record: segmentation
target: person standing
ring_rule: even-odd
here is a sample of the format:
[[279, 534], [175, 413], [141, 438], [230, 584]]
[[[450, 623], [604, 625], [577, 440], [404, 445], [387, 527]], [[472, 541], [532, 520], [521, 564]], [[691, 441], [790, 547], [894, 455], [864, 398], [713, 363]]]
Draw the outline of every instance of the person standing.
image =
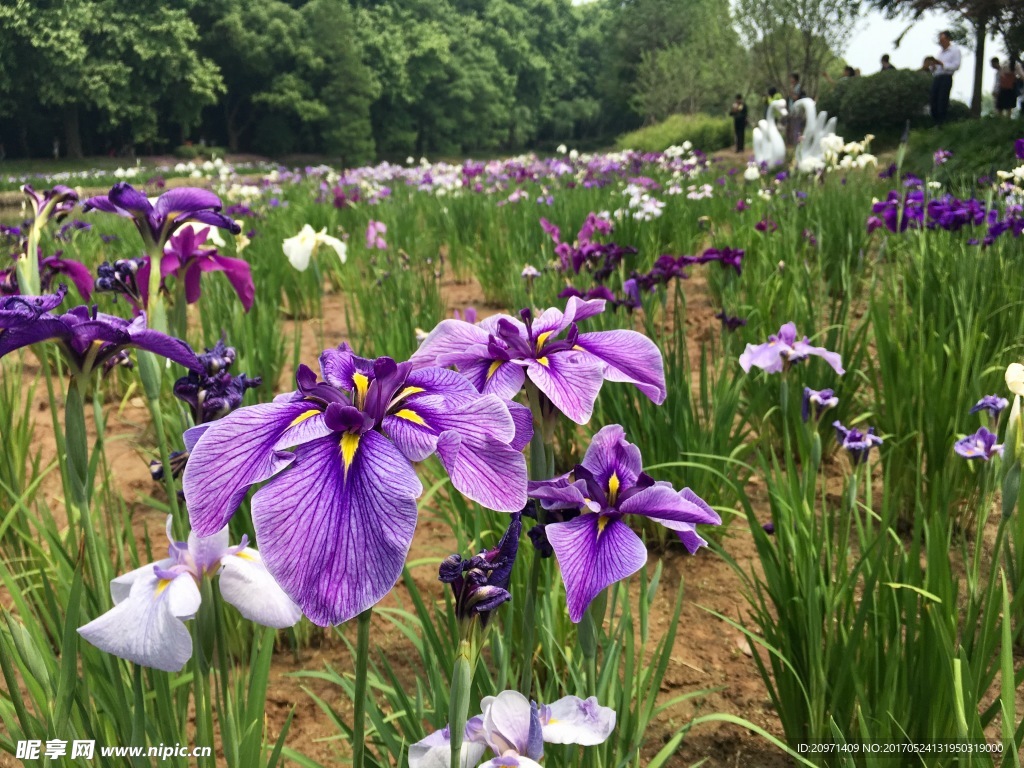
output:
[[933, 76], [930, 97], [930, 113], [937, 126], [944, 123], [947, 117], [953, 78], [954, 73], [959, 69], [961, 62], [961, 53], [959, 47], [953, 44], [948, 31], [944, 31], [939, 34], [938, 42], [941, 48], [937, 56], [928, 60], [926, 66], [931, 72]]
[[995, 102], [995, 110], [998, 114], [1009, 118], [1017, 100], [1017, 77], [1009, 60], [1002, 66], [998, 58], [993, 57], [990, 63], [995, 72], [995, 77], [993, 87], [993, 95]]
[[744, 101], [742, 94], [737, 94], [729, 113], [733, 119], [736, 144], [736, 151], [741, 154], [744, 150], [745, 144], [745, 134], [748, 116], [748, 109]]
[[788, 103], [787, 131], [789, 144], [795, 146], [800, 139], [804, 127], [802, 116], [797, 114], [794, 109], [794, 104], [805, 96], [804, 89], [800, 82], [800, 75], [796, 72], [792, 72], [790, 76]]
[[894, 70], [895, 66], [890, 62], [890, 54], [883, 54], [881, 58], [881, 67], [880, 71], [885, 71]]

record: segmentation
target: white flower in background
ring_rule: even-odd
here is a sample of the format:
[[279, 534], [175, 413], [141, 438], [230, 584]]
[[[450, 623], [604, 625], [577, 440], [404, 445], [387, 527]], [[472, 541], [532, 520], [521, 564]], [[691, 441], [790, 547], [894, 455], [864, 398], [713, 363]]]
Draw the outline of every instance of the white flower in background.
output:
[[569, 156], [571, 160], [577, 160], [580, 156], [578, 150], [574, 149], [569, 152]]
[[1020, 395], [1024, 396], [1024, 365], [1017, 363], [1012, 363], [1007, 368], [1005, 374], [1005, 382], [1010, 391], [1016, 395]]
[[562, 155], [566, 154], [568, 150], [565, 144], [560, 144], [557, 148], [557, 152]]
[[814, 173], [824, 169], [826, 165], [822, 159], [815, 157], [805, 157], [800, 160], [797, 166], [798, 171], [805, 173]]
[[863, 153], [856, 158], [857, 167], [864, 168], [870, 165], [877, 167], [877, 159], [875, 155], [868, 153]]
[[748, 181], [757, 181], [760, 177], [760, 171], [757, 165], [753, 164], [749, 164], [744, 173], [744, 179]]
[[524, 267], [521, 273], [521, 277], [530, 279], [538, 277], [542, 273], [533, 266], [527, 263]]
[[326, 227], [317, 232], [307, 223], [296, 236], [283, 240], [283, 250], [293, 267], [300, 271], [307, 269], [311, 258], [317, 251], [321, 245], [326, 245], [334, 249], [343, 265], [347, 258], [347, 245], [337, 238], [327, 235]]

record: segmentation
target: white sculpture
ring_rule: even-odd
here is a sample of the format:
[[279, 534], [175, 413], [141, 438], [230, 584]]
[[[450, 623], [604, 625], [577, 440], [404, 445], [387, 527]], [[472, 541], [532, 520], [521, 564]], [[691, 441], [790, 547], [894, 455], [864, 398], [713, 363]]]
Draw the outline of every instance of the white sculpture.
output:
[[805, 128], [800, 142], [795, 151], [795, 158], [798, 170], [805, 172], [812, 172], [823, 168], [825, 164], [825, 145], [830, 137], [835, 135], [836, 117], [829, 118], [826, 111], [817, 112], [814, 100], [810, 98], [802, 98], [794, 103], [794, 111], [803, 111], [805, 116]]
[[758, 125], [753, 130], [754, 157], [757, 164], [765, 163], [769, 167], [777, 167], [785, 164], [786, 150], [784, 140], [775, 123], [775, 113], [784, 118], [787, 114], [785, 99], [777, 99], [768, 105], [765, 119], [759, 121]]

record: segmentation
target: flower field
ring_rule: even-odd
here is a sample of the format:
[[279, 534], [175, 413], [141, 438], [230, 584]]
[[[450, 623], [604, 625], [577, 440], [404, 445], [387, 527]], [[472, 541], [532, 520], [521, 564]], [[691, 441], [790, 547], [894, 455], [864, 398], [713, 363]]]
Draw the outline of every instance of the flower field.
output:
[[[0, 231], [12, 259], [0, 276], [0, 607], [0, 765], [401, 766], [729, 766], [1017, 765], [1024, 736], [1024, 519], [1020, 505], [1024, 379], [1024, 139], [1005, 149], [1005, 164], [989, 178], [939, 176], [951, 153], [935, 154], [935, 177], [920, 178], [870, 154], [870, 142], [832, 142], [824, 159], [801, 172], [729, 164], [684, 144], [662, 153], [558, 154], [455, 163], [418, 161], [352, 169], [233, 166], [225, 161], [32, 179]], [[162, 752], [100, 752], [105, 747], [162, 748]]]

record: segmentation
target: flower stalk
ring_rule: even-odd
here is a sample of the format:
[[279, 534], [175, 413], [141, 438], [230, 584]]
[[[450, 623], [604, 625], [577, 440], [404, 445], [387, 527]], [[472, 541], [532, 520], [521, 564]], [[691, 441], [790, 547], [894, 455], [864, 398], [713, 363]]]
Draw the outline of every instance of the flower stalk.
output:
[[353, 768], [363, 768], [365, 757], [365, 727], [367, 695], [367, 676], [369, 664], [369, 635], [372, 616], [372, 606], [359, 614], [357, 618], [357, 632], [355, 682], [353, 731]]

